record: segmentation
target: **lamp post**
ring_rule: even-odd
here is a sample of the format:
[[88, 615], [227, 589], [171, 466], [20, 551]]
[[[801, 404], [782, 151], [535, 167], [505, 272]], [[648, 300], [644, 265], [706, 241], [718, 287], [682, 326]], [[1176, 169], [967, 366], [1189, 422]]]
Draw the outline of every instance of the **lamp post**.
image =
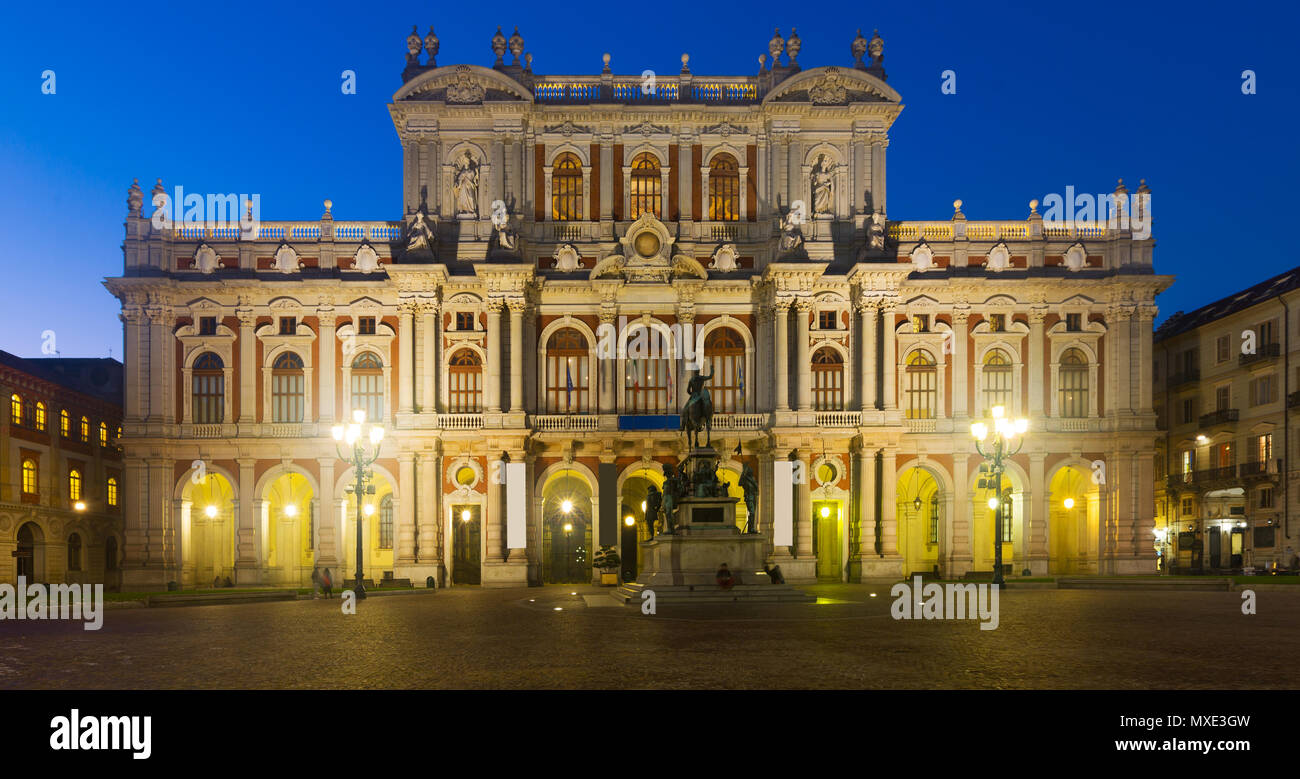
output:
[[999, 587], [1005, 586], [1002, 559], [1003, 511], [1002, 478], [1005, 468], [1005, 461], [1019, 452], [1024, 440], [1023, 435], [1028, 429], [1028, 420], [1024, 418], [1010, 419], [1002, 406], [996, 406], [991, 409], [993, 427], [990, 441], [990, 428], [986, 422], [974, 422], [970, 427], [977, 451], [990, 465], [989, 470], [996, 489], [994, 556], [995, 569], [993, 583]]
[[[367, 468], [377, 459], [385, 429], [379, 424], [366, 425], [366, 414], [364, 409], [355, 409], [351, 424], [332, 426], [332, 436], [336, 442], [336, 451], [339, 459], [351, 464], [354, 468], [355, 484], [347, 490], [356, 497], [356, 563], [354, 592], [358, 600], [366, 597], [363, 582], [363, 540], [362, 536], [363, 504], [365, 497], [375, 491], [373, 484], [367, 485], [373, 474]], [[345, 442], [351, 449], [351, 455], [346, 457], [338, 442]], [[368, 439], [370, 446], [365, 445]]]

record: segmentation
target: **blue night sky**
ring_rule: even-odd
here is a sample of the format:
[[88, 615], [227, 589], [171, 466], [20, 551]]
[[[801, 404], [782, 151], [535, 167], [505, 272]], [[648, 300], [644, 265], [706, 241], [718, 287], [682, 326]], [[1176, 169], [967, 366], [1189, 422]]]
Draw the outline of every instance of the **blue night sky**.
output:
[[[400, 83], [410, 25], [433, 26], [442, 43], [438, 63], [492, 65], [490, 39], [499, 24], [507, 36], [517, 23], [538, 74], [595, 74], [609, 51], [615, 73], [678, 72], [683, 51], [697, 75], [752, 74], [775, 26], [799, 29], [802, 66], [851, 65], [849, 46], [857, 28], [880, 30], [889, 80], [907, 106], [892, 129], [888, 163], [890, 219], [948, 219], [958, 197], [968, 219], [1023, 219], [1029, 199], [1066, 191], [1109, 192], [1121, 176], [1132, 191], [1144, 177], [1152, 188], [1157, 271], [1179, 278], [1158, 300], [1162, 316], [1193, 308], [1299, 264], [1279, 249], [1290, 244], [1296, 206], [1286, 185], [1300, 177], [1293, 9], [1250, 4], [1018, 3], [999, 9], [976, 3], [696, 3], [570, 3], [563, 13], [542, 13], [533, 4], [483, 3], [448, 12], [454, 4], [320, 2], [280, 7], [264, 2], [157, 4], [9, 4], [0, 15], [0, 183], [0, 219], [9, 273], [0, 308], [0, 350], [39, 357], [42, 330], [54, 329], [62, 356], [122, 356], [118, 305], [99, 282], [121, 272], [126, 189], [136, 176], [147, 194], [156, 177], [192, 192], [260, 193], [262, 220], [317, 219], [328, 196], [336, 219], [400, 219], [400, 148], [385, 105]], [[957, 94], [942, 95], [940, 73], [949, 68], [957, 74]], [[356, 71], [358, 94], [342, 95], [340, 73]], [[1258, 94], [1242, 95], [1242, 73], [1256, 71]], [[41, 94], [44, 69], [56, 71], [56, 95]]]

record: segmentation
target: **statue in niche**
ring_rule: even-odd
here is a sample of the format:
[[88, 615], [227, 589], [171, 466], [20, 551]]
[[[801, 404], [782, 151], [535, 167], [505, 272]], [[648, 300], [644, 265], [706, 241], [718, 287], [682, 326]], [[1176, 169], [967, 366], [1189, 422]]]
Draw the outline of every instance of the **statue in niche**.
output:
[[649, 485], [646, 500], [646, 509], [644, 519], [647, 529], [647, 540], [653, 539], [657, 522], [662, 504], [662, 496], [658, 489], [654, 484]]
[[820, 154], [816, 164], [811, 171], [811, 180], [815, 215], [833, 213], [833, 181], [836, 165], [828, 159], [826, 154]]
[[432, 252], [435, 241], [435, 235], [433, 225], [427, 216], [422, 205], [421, 209], [408, 217], [406, 254], [412, 253], [421, 250]]
[[510, 217], [503, 201], [497, 200], [492, 205], [491, 219], [493, 227], [493, 239], [496, 249], [506, 252], [513, 253], [517, 251], [518, 245], [518, 233], [509, 225]]
[[886, 222], [885, 214], [878, 212], [872, 213], [872, 220], [868, 230], [868, 239], [870, 250], [877, 252], [885, 250]]
[[[804, 241], [800, 225], [802, 223], [801, 208], [792, 207], [781, 219], [781, 234], [779, 247], [782, 253], [787, 254], [795, 252], [802, 248]], [[802, 206], [802, 202], [798, 200], [797, 205]]]
[[454, 164], [453, 184], [452, 191], [457, 210], [458, 216], [477, 216], [477, 209], [479, 178], [479, 167], [470, 151], [466, 148]]

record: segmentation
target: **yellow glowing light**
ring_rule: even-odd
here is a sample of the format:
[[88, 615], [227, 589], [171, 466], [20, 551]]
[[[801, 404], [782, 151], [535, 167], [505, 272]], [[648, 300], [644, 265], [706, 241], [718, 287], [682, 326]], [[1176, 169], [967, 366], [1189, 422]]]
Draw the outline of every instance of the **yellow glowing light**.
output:
[[996, 510], [998, 506], [998, 499], [995, 497], [990, 497], [987, 502], [988, 508], [994, 510]]
[[1074, 499], [1067, 497], [1063, 502], [1064, 507], [1067, 509], [1072, 509], [1075, 504]]
[[1017, 433], [1023, 434], [1028, 431], [1029, 420], [1025, 418], [1020, 418], [1015, 421], [1015, 429]]
[[563, 528], [564, 532], [571, 532], [574, 526], [570, 523], [564, 523]]
[[465, 522], [469, 521], [471, 517], [471, 513], [469, 509], [464, 509], [461, 514], [461, 521]]
[[296, 505], [292, 504], [289, 504], [284, 507], [284, 513], [286, 516], [293, 517], [297, 515], [298, 510]]
[[80, 511], [84, 511], [86, 508], [86, 504], [82, 501], [77, 501], [74, 506], [75, 510]]
[[365, 504], [363, 508], [363, 512], [365, 516], [370, 516], [374, 514], [375, 509], [372, 504]]
[[624, 522], [626, 526], [631, 527], [635, 525], [635, 520], [632, 515], [628, 515], [624, 517]]
[[987, 425], [981, 422], [972, 423], [971, 430], [972, 436], [977, 440], [982, 441], [988, 436], [988, 429]]
[[372, 445], [377, 445], [383, 440], [385, 430], [380, 426], [373, 426], [370, 431], [370, 438]]
[[829, 518], [831, 512], [829, 506], [823, 506], [820, 511], [821, 517], [825, 519], [825, 518]]
[[644, 514], [647, 508], [647, 504], [646, 501], [642, 501], [641, 504], [641, 510]]
[[359, 408], [353, 411], [352, 417], [355, 424], [359, 425], [363, 424], [366, 418], [366, 413], [365, 409]]
[[1000, 405], [998, 406], [994, 406], [991, 410], [992, 415], [994, 419], [999, 419], [1005, 416], [1005, 408]]
[[1196, 439], [1197, 443], [1203, 444], [1207, 442], [1208, 438], [1203, 434], [1197, 434]]
[[571, 513], [573, 508], [573, 504], [571, 500], [567, 499], [562, 501], [561, 508], [563, 513], [567, 514]]
[[331, 429], [331, 435], [335, 441], [343, 441], [344, 427], [341, 425], [334, 425]]
[[215, 518], [218, 514], [218, 510], [217, 506], [213, 505], [208, 505], [205, 509], [205, 513], [207, 517], [211, 518]]

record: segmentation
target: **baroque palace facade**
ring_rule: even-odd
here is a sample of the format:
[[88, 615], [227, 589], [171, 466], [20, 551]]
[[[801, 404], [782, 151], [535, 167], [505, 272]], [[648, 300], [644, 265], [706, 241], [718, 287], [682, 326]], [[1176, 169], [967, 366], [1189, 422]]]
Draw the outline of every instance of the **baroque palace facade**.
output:
[[[360, 407], [387, 429], [362, 520], [366, 577], [492, 585], [592, 581], [592, 551], [608, 544], [621, 550], [625, 575], [634, 575], [647, 492], [686, 451], [676, 415], [697, 366], [709, 373], [722, 477], [733, 487], [745, 464], [758, 475], [757, 530], [792, 523], [791, 543], [770, 550], [791, 582], [993, 570], [994, 520], [969, 427], [995, 405], [1030, 419], [1030, 433], [1005, 473], [1011, 519], [999, 543], [1014, 574], [1154, 572], [1153, 461], [1157, 437], [1150, 372], [1155, 295], [1172, 281], [1152, 271], [1153, 240], [1103, 222], [1051, 224], [1033, 209], [1020, 221], [968, 222], [959, 207], [947, 221], [898, 221], [887, 210], [886, 149], [902, 98], [886, 83], [881, 39], [854, 38], [851, 65], [803, 69], [797, 62], [799, 38], [773, 37], [756, 76], [695, 76], [685, 55], [677, 75], [613, 75], [557, 76], [535, 74], [519, 34], [493, 37], [494, 66], [436, 65], [437, 38], [411, 34], [403, 83], [388, 106], [404, 151], [402, 221], [336, 222], [328, 200], [320, 220], [231, 227], [154, 223], [137, 184], [129, 191], [124, 274], [106, 283], [122, 304], [126, 349], [124, 586], [308, 583], [313, 564], [353, 572], [356, 547], [351, 467], [338, 457], [329, 431]], [[507, 485], [502, 462], [526, 464], [526, 485]], [[794, 473], [794, 485], [773, 485], [775, 472]]]

